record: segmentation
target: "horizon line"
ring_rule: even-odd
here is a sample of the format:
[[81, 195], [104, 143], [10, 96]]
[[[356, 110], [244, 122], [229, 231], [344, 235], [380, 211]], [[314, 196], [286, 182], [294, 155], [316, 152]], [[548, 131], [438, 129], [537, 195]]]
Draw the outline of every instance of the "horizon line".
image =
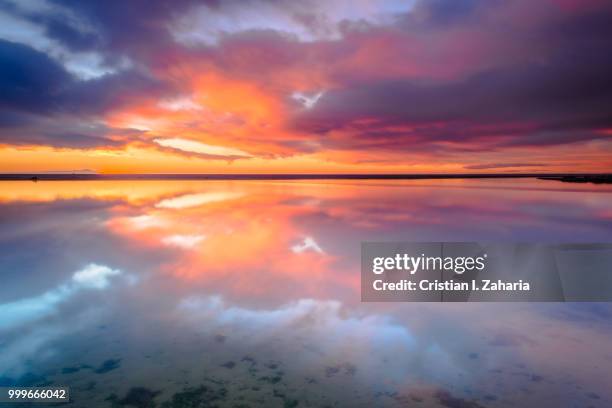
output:
[[308, 180], [359, 179], [363, 180], [388, 179], [449, 179], [494, 178], [571, 178], [575, 180], [581, 178], [612, 179], [612, 173], [481, 173], [73, 173], [65, 172], [39, 173], [33, 172], [31, 173], [0, 173], [0, 180], [5, 181], [33, 180], [37, 181], [85, 180], [161, 180], [165, 179], [182, 180]]

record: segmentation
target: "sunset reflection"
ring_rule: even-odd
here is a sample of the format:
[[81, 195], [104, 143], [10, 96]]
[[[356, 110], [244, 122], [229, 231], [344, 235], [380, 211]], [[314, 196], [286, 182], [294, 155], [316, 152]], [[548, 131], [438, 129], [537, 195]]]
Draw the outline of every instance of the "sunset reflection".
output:
[[[253, 382], [255, 388], [278, 376], [277, 388], [299, 390], [300, 399], [314, 404], [351, 400], [355, 404], [395, 406], [416, 397], [435, 406], [447, 396], [492, 407], [528, 401], [552, 408], [567, 399], [605, 405], [611, 400], [605, 380], [611, 376], [610, 365], [599, 363], [612, 358], [610, 308], [607, 304], [444, 304], [360, 303], [360, 243], [364, 241], [503, 241], [574, 242], [609, 241], [612, 224], [611, 188], [533, 180], [448, 180], [444, 181], [178, 181], [3, 182], [0, 190], [2, 267], [5, 287], [0, 293], [0, 324], [5, 350], [0, 361], [12, 382], [34, 377], [73, 384], [77, 396], [94, 399], [99, 406], [108, 406], [103, 397], [142, 384], [161, 390], [160, 399], [169, 398], [184, 385], [173, 380], [180, 374], [191, 385], [202, 381], [202, 369], [209, 380], [224, 384], [230, 395], [240, 395], [239, 388]], [[126, 374], [134, 384], [119, 385]], [[100, 389], [87, 389], [92, 380]]]

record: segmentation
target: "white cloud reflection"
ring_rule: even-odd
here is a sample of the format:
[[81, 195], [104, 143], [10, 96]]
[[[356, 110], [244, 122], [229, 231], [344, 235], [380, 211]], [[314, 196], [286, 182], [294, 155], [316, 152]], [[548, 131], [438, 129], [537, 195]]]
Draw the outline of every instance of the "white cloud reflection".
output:
[[136, 216], [129, 218], [130, 223], [137, 229], [144, 229], [154, 227], [160, 227], [165, 225], [164, 221], [158, 217], [151, 215], [146, 214], [142, 215]]
[[109, 267], [95, 264], [90, 264], [86, 267], [73, 275], [73, 281], [77, 283], [78, 287], [96, 289], [104, 289], [108, 287], [109, 283], [109, 277], [121, 274], [120, 270], [110, 269]]
[[210, 192], [208, 193], [189, 194], [173, 198], [165, 199], [156, 204], [156, 207], [160, 208], [177, 209], [196, 207], [207, 204], [240, 198], [245, 194], [237, 192]]
[[307, 237], [299, 244], [293, 245], [291, 248], [292, 252], [297, 253], [301, 253], [306, 251], [311, 250], [320, 254], [323, 254], [324, 252], [322, 249], [312, 237]]
[[177, 310], [181, 317], [177, 320], [186, 320], [189, 327], [200, 327], [204, 331], [216, 331], [231, 332], [233, 338], [240, 338], [244, 349], [273, 350], [278, 359], [292, 361], [298, 366], [329, 366], [337, 364], [359, 365], [359, 372], [355, 375], [363, 375], [371, 380], [373, 373], [379, 373], [382, 383], [387, 379], [401, 380], [412, 376], [431, 375], [431, 371], [443, 371], [449, 376], [464, 373], [464, 369], [454, 361], [445, 349], [422, 343], [415, 333], [406, 325], [386, 315], [353, 313], [337, 300], [303, 299], [288, 303], [272, 309], [252, 308], [230, 304], [220, 296], [190, 297], [180, 302]]
[[321, 91], [310, 95], [300, 92], [295, 92], [290, 96], [301, 104], [307, 109], [312, 109], [318, 102], [324, 94], [324, 91]]
[[186, 249], [190, 249], [195, 247], [199, 243], [205, 239], [205, 235], [183, 235], [178, 234], [165, 237], [162, 240], [163, 243], [170, 246], [175, 246]]
[[0, 330], [4, 330], [14, 328], [49, 315], [53, 313], [58, 305], [67, 300], [78, 292], [84, 289], [94, 289], [99, 290], [106, 289], [110, 284], [109, 279], [113, 276], [120, 275], [121, 271], [102, 265], [91, 263], [74, 274], [70, 282], [61, 285], [38, 296], [22, 299], [12, 302], [0, 304]]

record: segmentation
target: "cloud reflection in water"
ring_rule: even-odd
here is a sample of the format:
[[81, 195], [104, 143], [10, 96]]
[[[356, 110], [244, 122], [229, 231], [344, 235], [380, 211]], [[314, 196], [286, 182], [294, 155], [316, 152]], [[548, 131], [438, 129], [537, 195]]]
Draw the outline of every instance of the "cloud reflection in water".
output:
[[[242, 379], [242, 357], [281, 364], [287, 382], [299, 388], [306, 377], [318, 384], [310, 389], [326, 395], [339, 390], [379, 405], [391, 404], [417, 387], [440, 387], [466, 399], [496, 396], [484, 406], [535, 403], [545, 407], [571, 400], [603, 406], [611, 400], [605, 380], [612, 377], [611, 305], [535, 304], [361, 304], [359, 290], [359, 243], [365, 240], [603, 242], [612, 239], [612, 189], [606, 186], [572, 185], [531, 180], [454, 180], [450, 181], [200, 182], [196, 181], [18, 183], [11, 189], [0, 189], [0, 264], [8, 271], [0, 298], [0, 333], [4, 336], [2, 362], [7, 371], [22, 372], [29, 366], [48, 373], [79, 364], [97, 364], [109, 358], [121, 358], [126, 365], [108, 373], [100, 391], [77, 391], [95, 396], [116, 391], [120, 376], [164, 387], [168, 379], [193, 372], [193, 385], [203, 370], [220, 379]], [[110, 285], [115, 279], [128, 277], [139, 285]], [[52, 380], [70, 382], [78, 378], [60, 374], [48, 374]], [[83, 319], [84, 312], [103, 310], [97, 319]], [[21, 344], [18, 358], [8, 358], [6, 353]], [[593, 402], [587, 394], [596, 393], [601, 399]]]

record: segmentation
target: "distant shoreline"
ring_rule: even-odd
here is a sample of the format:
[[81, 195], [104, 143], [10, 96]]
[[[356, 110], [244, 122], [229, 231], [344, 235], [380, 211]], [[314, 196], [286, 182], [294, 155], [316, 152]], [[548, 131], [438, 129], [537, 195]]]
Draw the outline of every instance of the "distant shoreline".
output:
[[11, 174], [0, 174], [0, 181], [65, 181], [74, 180], [78, 181], [97, 180], [416, 180], [439, 179], [486, 179], [533, 178], [566, 182], [575, 182], [605, 184], [612, 183], [612, 173], [600, 173], [596, 174], [590, 173], [524, 173], [502, 174], [498, 173], [484, 174], [475, 174], [471, 173], [461, 174], [102, 174], [34, 173]]

